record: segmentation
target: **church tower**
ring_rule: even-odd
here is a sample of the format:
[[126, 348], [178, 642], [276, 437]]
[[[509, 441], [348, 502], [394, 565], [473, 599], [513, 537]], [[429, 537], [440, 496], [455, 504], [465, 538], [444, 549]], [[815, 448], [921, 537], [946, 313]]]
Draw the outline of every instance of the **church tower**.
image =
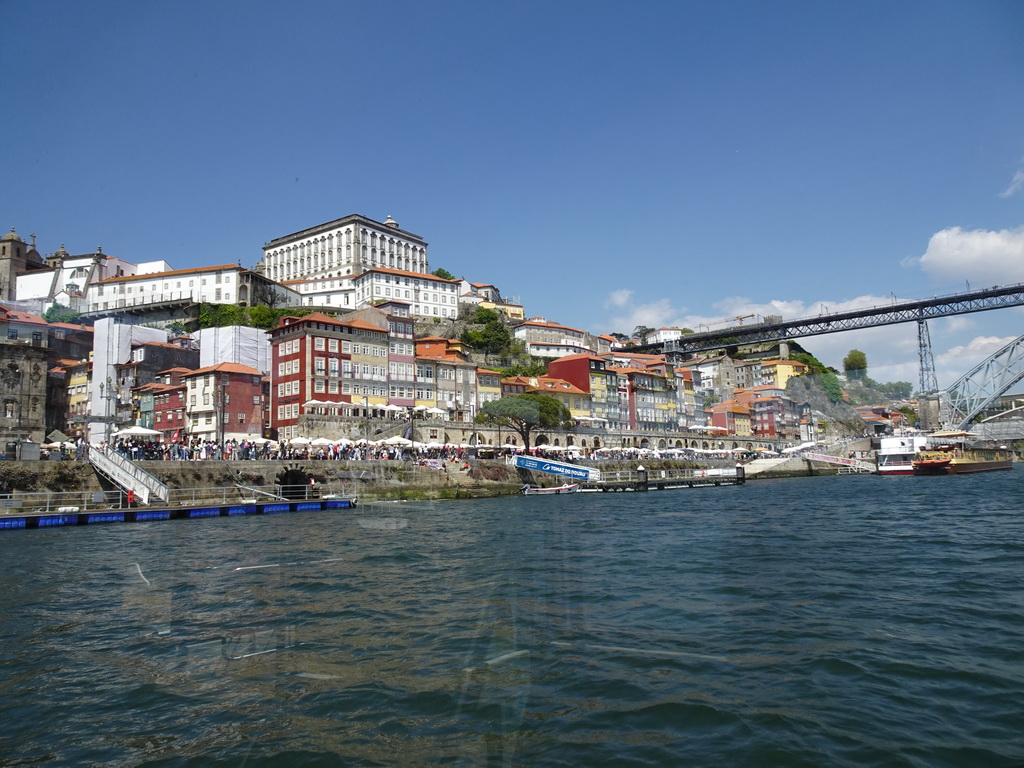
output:
[[27, 243], [20, 238], [12, 227], [9, 233], [0, 238], [0, 301], [14, 301], [17, 296], [17, 276], [30, 270], [40, 269], [46, 266], [35, 246], [35, 236], [33, 235], [31, 244]]

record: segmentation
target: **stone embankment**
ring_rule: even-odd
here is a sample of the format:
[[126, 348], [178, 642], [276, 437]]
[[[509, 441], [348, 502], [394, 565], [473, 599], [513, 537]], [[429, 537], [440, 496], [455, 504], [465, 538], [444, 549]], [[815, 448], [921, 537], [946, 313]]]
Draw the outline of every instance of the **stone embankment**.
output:
[[[240, 496], [252, 496], [243, 489], [261, 486], [288, 486], [311, 485], [326, 493], [348, 488], [362, 500], [396, 500], [477, 498], [517, 494], [524, 483], [540, 486], [560, 485], [565, 478], [515, 468], [500, 460], [475, 460], [467, 464], [442, 461], [440, 470], [419, 466], [409, 461], [141, 461], [140, 466], [157, 477], [172, 490], [238, 487]], [[105, 484], [97, 477], [89, 463], [84, 461], [0, 461], [0, 493], [18, 493], [103, 490]], [[746, 464], [748, 480], [771, 478], [837, 474], [835, 467], [795, 458], [788, 460], [760, 460]], [[649, 470], [680, 468], [704, 468], [705, 464], [656, 459], [640, 461], [603, 461], [593, 465], [603, 470], [635, 470], [640, 463]], [[714, 466], [730, 466], [717, 461]]]

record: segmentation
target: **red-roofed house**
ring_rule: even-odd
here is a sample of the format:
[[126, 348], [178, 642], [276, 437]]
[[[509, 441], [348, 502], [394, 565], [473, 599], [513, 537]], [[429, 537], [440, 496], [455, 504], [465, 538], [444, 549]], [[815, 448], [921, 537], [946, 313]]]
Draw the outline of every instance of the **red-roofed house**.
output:
[[186, 387], [186, 418], [188, 438], [214, 441], [220, 443], [229, 440], [250, 440], [263, 434], [266, 421], [267, 394], [262, 374], [255, 368], [234, 363], [221, 363], [183, 374], [181, 378]]

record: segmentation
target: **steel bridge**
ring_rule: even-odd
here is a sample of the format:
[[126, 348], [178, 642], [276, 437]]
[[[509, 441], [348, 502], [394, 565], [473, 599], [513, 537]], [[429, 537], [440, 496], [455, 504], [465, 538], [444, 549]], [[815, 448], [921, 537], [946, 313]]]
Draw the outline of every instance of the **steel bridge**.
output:
[[[833, 313], [824, 312], [815, 317], [782, 322], [741, 325], [710, 332], [688, 334], [681, 338], [657, 344], [634, 346], [633, 351], [665, 354], [670, 361], [679, 362], [696, 353], [740, 345], [781, 341], [796, 338], [917, 321], [918, 327], [922, 393], [937, 391], [926, 320], [930, 319], [1024, 305], [1024, 283], [980, 289], [964, 293], [911, 301], [895, 301], [890, 305]], [[978, 365], [937, 396], [940, 400], [940, 416], [943, 426], [964, 429], [1014, 385], [1024, 378], [1024, 334]]]
[[679, 361], [696, 353], [740, 345], [780, 341], [797, 338], [912, 322], [924, 321], [929, 319], [1024, 305], [1024, 283], [976, 290], [965, 293], [917, 300], [895, 301], [891, 304], [835, 313], [824, 312], [818, 316], [774, 323], [758, 323], [735, 326], [714, 331], [688, 334], [679, 339], [630, 347], [635, 352], [667, 355], [670, 360]]

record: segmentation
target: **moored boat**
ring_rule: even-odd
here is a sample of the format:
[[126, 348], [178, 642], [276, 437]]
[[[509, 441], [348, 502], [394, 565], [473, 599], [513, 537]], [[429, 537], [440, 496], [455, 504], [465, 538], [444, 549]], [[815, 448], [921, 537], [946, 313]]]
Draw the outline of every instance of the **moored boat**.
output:
[[580, 485], [578, 484], [566, 484], [561, 486], [551, 487], [534, 487], [528, 484], [521, 489], [522, 495], [550, 495], [574, 493], [579, 490]]
[[929, 437], [928, 445], [917, 453], [913, 462], [913, 475], [937, 475], [962, 474], [1012, 469], [1014, 458], [1012, 452], [1005, 448], [983, 448], [973, 445], [969, 440], [975, 435], [962, 431], [935, 432]]
[[926, 435], [910, 435], [899, 437], [887, 437], [881, 438], [876, 455], [876, 472], [880, 475], [914, 475], [913, 465], [917, 452], [925, 446], [927, 441]]

